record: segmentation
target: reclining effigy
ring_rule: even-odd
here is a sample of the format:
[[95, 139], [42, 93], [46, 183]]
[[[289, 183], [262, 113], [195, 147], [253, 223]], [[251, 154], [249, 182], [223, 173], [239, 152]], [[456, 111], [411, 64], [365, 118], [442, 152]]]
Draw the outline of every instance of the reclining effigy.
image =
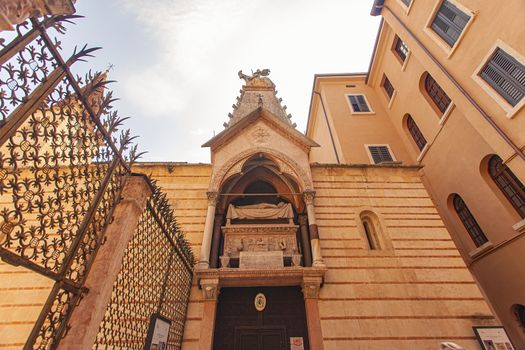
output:
[[[227, 267], [231, 259], [239, 259], [239, 268], [267, 268], [284, 267], [284, 259], [288, 257], [292, 265], [296, 266], [300, 264], [296, 234], [298, 226], [294, 224], [294, 212], [290, 203], [281, 202], [277, 204], [263, 203], [241, 206], [229, 205], [226, 216], [226, 225], [221, 227], [224, 238], [224, 249], [221, 258], [221, 266]], [[286, 219], [287, 222], [276, 223], [275, 219]], [[243, 220], [253, 220], [244, 224]], [[252, 223], [255, 219], [258, 223]], [[263, 222], [268, 219], [268, 223]]]

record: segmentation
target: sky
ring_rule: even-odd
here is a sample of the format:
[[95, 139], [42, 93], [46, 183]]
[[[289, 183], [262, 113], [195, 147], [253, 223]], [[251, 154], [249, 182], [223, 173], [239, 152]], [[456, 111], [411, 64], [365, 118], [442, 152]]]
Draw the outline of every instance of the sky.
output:
[[222, 130], [242, 85], [237, 73], [241, 68], [245, 74], [260, 68], [270, 68], [270, 76], [299, 131], [305, 132], [314, 74], [321, 73], [367, 72], [380, 18], [369, 16], [372, 0], [161, 0], [76, 0], [77, 14], [86, 16], [68, 27], [67, 35], [62, 38], [64, 56], [69, 57], [75, 45], [102, 46], [94, 58], [73, 67], [75, 73], [84, 73], [89, 69], [102, 72], [112, 64], [109, 79], [118, 81], [109, 86], [120, 99], [116, 105], [121, 115], [130, 117], [126, 124], [138, 138], [140, 150], [149, 152], [141, 159], [145, 161], [210, 162], [209, 149], [200, 146]]

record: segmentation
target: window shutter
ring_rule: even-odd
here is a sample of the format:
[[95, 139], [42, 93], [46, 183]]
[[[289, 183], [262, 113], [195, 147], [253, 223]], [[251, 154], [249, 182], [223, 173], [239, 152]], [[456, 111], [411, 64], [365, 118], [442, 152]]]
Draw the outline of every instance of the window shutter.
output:
[[525, 96], [525, 66], [518, 62], [512, 57], [502, 50], [498, 48], [493, 56], [481, 72], [481, 77], [486, 81], [507, 101], [513, 106], [519, 103], [521, 99]]
[[354, 111], [355, 112], [370, 112], [370, 110], [363, 95], [350, 95], [349, 98], [351, 104]]
[[483, 231], [475, 219], [463, 200], [458, 194], [455, 194], [453, 198], [453, 202], [455, 210], [466, 229], [469, 234], [477, 247], [481, 246], [488, 241], [488, 240]]
[[409, 51], [408, 47], [400, 38], [396, 36], [395, 43], [395, 49], [394, 49], [398, 56], [402, 61], [405, 61]]
[[454, 5], [447, 0], [444, 0], [432, 24], [432, 28], [452, 47], [458, 39], [469, 20], [471, 17], [464, 13]]
[[385, 75], [384, 77], [383, 86], [387, 94], [391, 99], [395, 90], [393, 86], [389, 80]]
[[424, 136], [411, 116], [409, 115], [407, 119], [407, 126], [410, 133], [414, 141], [418, 147], [421, 152], [425, 146], [426, 146], [427, 142]]
[[368, 146], [369, 150], [374, 162], [374, 164], [379, 164], [385, 162], [390, 162], [394, 161], [387, 146]]

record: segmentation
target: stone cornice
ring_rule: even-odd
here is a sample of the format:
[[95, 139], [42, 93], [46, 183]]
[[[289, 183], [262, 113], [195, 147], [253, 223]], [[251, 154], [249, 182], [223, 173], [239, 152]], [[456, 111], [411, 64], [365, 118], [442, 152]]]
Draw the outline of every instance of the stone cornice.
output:
[[218, 280], [219, 287], [237, 287], [260, 286], [294, 286], [292, 285], [303, 286], [306, 284], [310, 284], [316, 280], [321, 286], [327, 267], [283, 267], [285, 268], [261, 269], [247, 269], [231, 268], [209, 269], [196, 269], [194, 273], [196, 278], [200, 281], [213, 280]]

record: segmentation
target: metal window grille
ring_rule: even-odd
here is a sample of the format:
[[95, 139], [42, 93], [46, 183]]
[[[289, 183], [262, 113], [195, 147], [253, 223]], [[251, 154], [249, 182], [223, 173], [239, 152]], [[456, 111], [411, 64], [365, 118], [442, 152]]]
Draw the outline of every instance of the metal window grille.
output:
[[424, 136], [411, 116], [409, 115], [407, 119], [407, 127], [414, 141], [419, 149], [420, 150], [424, 150], [422, 149], [426, 146], [427, 142]]
[[350, 95], [348, 97], [351, 104], [354, 112], [370, 112], [370, 110], [366, 101], [364, 97], [364, 95]]
[[441, 87], [437, 83], [428, 73], [425, 79], [425, 89], [429, 96], [435, 104], [440, 112], [444, 113], [450, 104], [451, 100]]
[[494, 181], [512, 205], [518, 212], [522, 218], [525, 218], [525, 187], [523, 184], [503, 162], [499, 156], [495, 155], [489, 160], [489, 173]]
[[384, 88], [386, 92], [390, 99], [393, 95], [395, 90], [393, 86], [389, 80], [385, 75], [384, 77], [383, 84], [383, 88]]
[[482, 70], [480, 74], [483, 79], [490, 85], [508, 102], [513, 106], [517, 105], [525, 95], [525, 66], [501, 49], [499, 47], [492, 57]]
[[484, 233], [461, 197], [457, 194], [455, 194], [453, 200], [455, 210], [467, 231], [477, 247], [481, 246], [488, 241], [488, 240]]
[[470, 16], [466, 14], [449, 1], [445, 0], [440, 7], [432, 24], [432, 29], [445, 41], [451, 46], [455, 44], [469, 20], [470, 20]]
[[400, 59], [404, 62], [407, 56], [409, 51], [408, 47], [405, 42], [403, 42], [400, 38], [396, 36], [394, 47], [394, 50], [397, 54]]
[[374, 162], [374, 164], [379, 164], [385, 162], [392, 162], [393, 158], [387, 146], [368, 146], [369, 150]]

